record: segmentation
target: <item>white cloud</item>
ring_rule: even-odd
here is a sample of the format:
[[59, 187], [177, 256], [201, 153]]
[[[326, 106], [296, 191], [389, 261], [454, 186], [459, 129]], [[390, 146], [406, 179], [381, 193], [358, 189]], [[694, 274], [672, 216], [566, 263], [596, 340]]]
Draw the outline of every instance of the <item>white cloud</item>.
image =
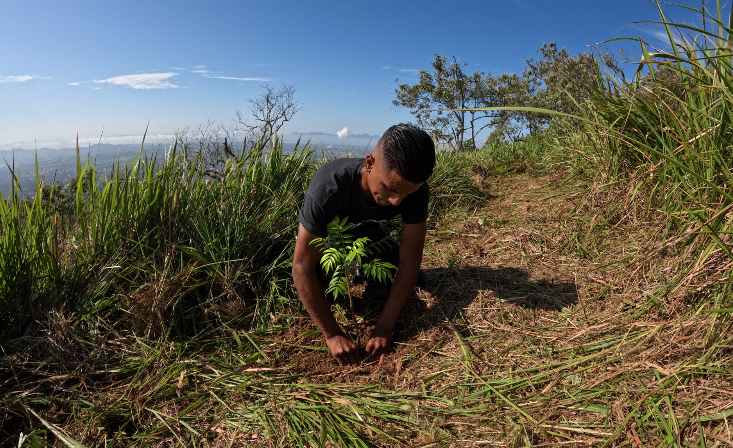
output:
[[420, 70], [419, 69], [407, 68], [400, 68], [392, 66], [382, 66], [381, 69], [386, 70], [392, 70], [397, 72], [400, 73], [412, 75], [418, 75], [418, 74]]
[[[76, 137], [71, 138], [58, 138], [54, 139], [50, 138], [33, 141], [0, 142], [0, 150], [20, 149], [31, 150], [35, 148], [49, 148], [53, 149], [66, 148], [72, 148], [76, 146]], [[132, 145], [130, 149], [134, 152], [138, 150], [143, 141], [143, 134], [136, 135], [103, 136], [101, 139], [101, 144]], [[162, 133], [158, 134], [149, 134], [145, 136], [145, 143], [158, 145], [161, 149], [167, 149], [175, 138], [175, 134], [169, 134]], [[100, 135], [90, 135], [88, 136], [79, 136], [79, 144], [80, 148], [93, 148], [100, 140]]]
[[205, 78], [212, 79], [234, 80], [237, 81], [249, 81], [270, 82], [274, 80], [272, 78], [258, 77], [235, 77], [215, 75], [205, 66], [200, 65], [198, 66], [194, 66], [195, 70], [191, 70], [192, 73], [196, 73]]
[[254, 66], [259, 67], [273, 68], [274, 67], [292, 67], [295, 65], [292, 63], [286, 63], [278, 62], [276, 63], [259, 63], [253, 64]]
[[151, 73], [131, 75], [126, 75], [114, 77], [102, 80], [95, 80], [94, 83], [106, 83], [125, 86], [135, 89], [158, 89], [177, 88], [178, 86], [167, 81], [170, 78], [177, 75], [177, 73], [168, 72], [170, 73]]
[[[143, 135], [120, 135], [116, 136], [103, 136], [100, 143], [113, 144], [133, 144], [140, 145], [143, 140]], [[169, 143], [175, 138], [175, 134], [158, 134], [152, 135], [148, 134], [145, 137], [145, 143]], [[85, 139], [93, 143], [99, 142], [99, 136], [90, 136]], [[83, 140], [80, 136], [80, 142]]]
[[204, 76], [204, 77], [212, 79], [236, 80], [241, 81], [252, 81], [269, 82], [273, 80], [271, 78], [251, 77], [237, 77], [217, 76]]
[[0, 77], [0, 83], [15, 82], [23, 82], [31, 80], [40, 77], [36, 75], [20, 75], [18, 76], [10, 76]]
[[[655, 38], [658, 42], [664, 44], [662, 45], [668, 46], [670, 41], [669, 40], [669, 36], [666, 31], [649, 29], [643, 30], [648, 34]], [[678, 32], [673, 31], [672, 36], [676, 43], [681, 46], [685, 46], [685, 42]]]
[[349, 134], [349, 129], [346, 127], [343, 128], [343, 129], [337, 132], [337, 135], [339, 139], [347, 137]]
[[70, 84], [68, 85], [74, 86], [78, 86], [81, 84], [78, 82], [71, 82], [67, 84]]

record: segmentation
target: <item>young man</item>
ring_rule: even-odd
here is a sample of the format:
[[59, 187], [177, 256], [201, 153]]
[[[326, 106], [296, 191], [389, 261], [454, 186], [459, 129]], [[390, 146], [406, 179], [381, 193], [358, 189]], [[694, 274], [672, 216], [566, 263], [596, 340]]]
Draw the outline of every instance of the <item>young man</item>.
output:
[[360, 349], [345, 334], [336, 322], [324, 293], [325, 286], [317, 273], [322, 252], [318, 246], [310, 244], [313, 239], [327, 235], [326, 226], [337, 216], [348, 216], [350, 222], [361, 223], [366, 227], [378, 226], [378, 222], [401, 215], [403, 223], [394, 279], [384, 308], [372, 332], [365, 351], [369, 360], [377, 359], [389, 349], [394, 325], [415, 287], [419, 273], [426, 231], [426, 222], [428, 211], [429, 188], [426, 182], [433, 170], [435, 163], [435, 150], [433, 141], [426, 132], [410, 124], [399, 124], [388, 129], [378, 142], [373, 152], [363, 159], [337, 159], [327, 163], [318, 169], [309, 185], [299, 217], [300, 224], [296, 243], [292, 273], [299, 296], [307, 311], [323, 334], [331, 354], [341, 364], [357, 364], [361, 362]]

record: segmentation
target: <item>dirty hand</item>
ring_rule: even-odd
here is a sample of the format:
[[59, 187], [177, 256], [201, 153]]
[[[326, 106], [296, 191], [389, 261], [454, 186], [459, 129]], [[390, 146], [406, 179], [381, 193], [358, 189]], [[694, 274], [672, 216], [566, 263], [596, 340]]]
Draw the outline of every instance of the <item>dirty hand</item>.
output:
[[379, 327], [375, 327], [372, 332], [365, 349], [367, 356], [366, 362], [376, 361], [381, 356], [387, 352], [390, 347], [392, 334], [391, 330], [387, 330]]
[[342, 334], [336, 335], [326, 339], [326, 343], [329, 349], [331, 354], [339, 364], [349, 364], [358, 365], [361, 361], [361, 357], [358, 349], [354, 343], [349, 338]]

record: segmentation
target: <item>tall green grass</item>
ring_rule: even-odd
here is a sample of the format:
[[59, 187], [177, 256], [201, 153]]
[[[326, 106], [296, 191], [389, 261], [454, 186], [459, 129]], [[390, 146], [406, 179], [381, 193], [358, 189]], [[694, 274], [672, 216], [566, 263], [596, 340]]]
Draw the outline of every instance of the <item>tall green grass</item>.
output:
[[[642, 39], [631, 39], [640, 45], [641, 63], [631, 81], [608, 78], [604, 88], [593, 93], [594, 129], [601, 131], [592, 150], [609, 153], [619, 169], [633, 172], [650, 193], [651, 205], [667, 213], [671, 228], [678, 234], [683, 245], [693, 258], [678, 279], [691, 275], [708, 277], [703, 283], [709, 286], [723, 286], [730, 298], [730, 288], [733, 283], [731, 233], [733, 229], [733, 71], [733, 15], [724, 18], [721, 2], [717, 0], [714, 11], [674, 5], [697, 14], [702, 18], [699, 26], [669, 21], [665, 12], [657, 1], [660, 19], [657, 23], [664, 27], [668, 37], [667, 48], [658, 51]], [[701, 285], [700, 278], [691, 282]]]
[[[699, 292], [720, 291], [716, 297], [729, 299], [733, 294], [733, 103], [733, 11], [726, 18], [721, 2], [717, 0], [712, 11], [704, 5], [700, 9], [655, 1], [660, 17], [655, 23], [665, 29], [668, 40], [666, 48], [658, 50], [641, 38], [618, 38], [611, 41], [630, 40], [639, 45], [641, 60], [633, 77], [628, 81], [622, 73], [607, 74], [597, 65], [598, 87], [589, 86], [591, 101], [583, 117], [528, 107], [503, 107], [468, 109], [473, 110], [517, 110], [552, 114], [567, 118], [578, 131], [557, 142], [564, 146], [566, 163], [589, 166], [596, 172], [603, 171], [608, 186], [631, 179], [633, 207], [644, 206], [634, 216], [647, 216], [653, 209], [667, 214], [666, 234], [668, 238], [662, 252], [670, 248], [684, 252], [685, 265], [661, 293], [665, 294], [680, 286]], [[697, 14], [701, 25], [672, 22], [662, 8], [662, 4]], [[552, 150], [552, 158], [560, 154]]]
[[[16, 179], [0, 206], [0, 341], [17, 337], [38, 321], [42, 321], [49, 310], [62, 308], [88, 315], [121, 313], [136, 330], [156, 337], [170, 332], [194, 334], [215, 321], [240, 314], [242, 309], [252, 304], [253, 317], [262, 323], [290, 294], [290, 266], [298, 213], [310, 176], [323, 161], [315, 158], [308, 144], [285, 156], [282, 142], [276, 139], [265, 152], [259, 147], [229, 161], [215, 178], [206, 173], [200, 156], [190, 161], [175, 143], [164, 153], [160, 149], [147, 156], [143, 151], [135, 160], [104, 175], [98, 175], [92, 161], [77, 156], [76, 182], [62, 191], [59, 186], [42, 189], [43, 178], [38, 172], [36, 190], [46, 192], [25, 200]], [[480, 188], [465, 175], [472, 165], [464, 156], [442, 153], [431, 181], [432, 197], [431, 210], [435, 216], [457, 204], [473, 205], [481, 198]], [[67, 205], [70, 188], [74, 206]]]
[[[228, 163], [218, 179], [207, 176], [199, 159], [187, 160], [174, 144], [166, 154], [141, 155], [125, 167], [119, 167], [107, 178], [86, 174], [94, 171], [94, 165], [77, 157], [76, 209], [69, 228], [64, 228], [54, 204], [55, 191], [23, 201], [16, 181], [6, 199], [0, 201], [0, 326], [3, 339], [17, 336], [49, 310], [63, 306], [68, 310], [85, 310], [89, 312], [124, 310], [145, 330], [160, 334], [174, 328], [189, 331], [191, 325], [201, 324], [200, 307], [213, 298], [256, 303], [265, 316], [285, 287], [290, 245], [296, 230], [297, 214], [309, 177], [315, 166], [308, 144], [289, 155], [282, 154], [282, 144], [277, 141], [266, 153], [257, 148]], [[37, 191], [41, 191], [41, 177], [37, 175]]]
[[498, 168], [500, 172], [502, 166], [515, 167], [522, 163], [535, 168], [544, 168], [554, 165], [551, 157], [553, 153], [554, 143], [549, 135], [541, 134], [537, 136], [532, 136], [522, 141], [510, 142], [499, 142], [487, 145], [476, 152], [473, 158], [475, 162], [488, 166], [492, 166]]
[[428, 182], [430, 186], [431, 200], [429, 210], [429, 221], [434, 222], [442, 218], [442, 214], [458, 204], [468, 207], [478, 204], [484, 197], [481, 191], [480, 185], [471, 179], [471, 171], [473, 164], [470, 156], [463, 153], [446, 150], [439, 150], [436, 154], [436, 165]]
[[[0, 340], [6, 364], [22, 359], [0, 379], [7, 389], [0, 401], [0, 418], [25, 423], [40, 438], [40, 424], [69, 446], [76, 446], [51, 421], [70, 429], [102, 427], [112, 442], [144, 446], [161, 439], [181, 444], [211, 436], [212, 428], [276, 440], [295, 446], [369, 446], [374, 439], [395, 445], [415, 434], [432, 433], [449, 400], [408, 392], [385, 391], [377, 388], [309, 384], [285, 366], [266, 335], [284, 329], [278, 312], [293, 294], [289, 281], [297, 217], [309, 179], [322, 160], [315, 158], [307, 145], [286, 156], [277, 141], [266, 152], [258, 148], [228, 163], [216, 177], [208, 176], [199, 158], [190, 161], [176, 146], [137, 159], [105, 176], [96, 175], [94, 163], [77, 156], [78, 172], [73, 185], [74, 207], [67, 207], [68, 189], [55, 188], [26, 200], [16, 183], [1, 204]], [[482, 189], [469, 177], [472, 164], [465, 158], [442, 153], [431, 183], [434, 214], [478, 202]], [[95, 383], [94, 397], [69, 392], [76, 381]], [[44, 398], [26, 396], [24, 386], [39, 383]], [[27, 331], [38, 322], [49, 339], [39, 344], [38, 331]], [[64, 386], [48, 388], [49, 378], [61, 378]], [[2, 436], [8, 437], [12, 430], [3, 426]], [[170, 414], [169, 405], [184, 407]], [[35, 191], [42, 191], [39, 173]]]

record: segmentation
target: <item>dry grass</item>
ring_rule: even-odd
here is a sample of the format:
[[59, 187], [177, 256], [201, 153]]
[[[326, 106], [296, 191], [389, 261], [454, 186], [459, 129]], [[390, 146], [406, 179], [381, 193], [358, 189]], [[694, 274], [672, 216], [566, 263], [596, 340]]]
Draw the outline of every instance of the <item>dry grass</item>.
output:
[[[711, 314], [695, 313], [691, 300], [680, 292], [664, 300], [652, 296], [671, 279], [681, 258], [665, 247], [653, 221], [639, 222], [606, 207], [611, 197], [556, 193], [565, 186], [556, 179], [512, 175], [496, 183], [497, 198], [461, 222], [439, 224], [429, 237], [424, 265], [429, 284], [404, 311], [394, 353], [378, 367], [341, 369], [327, 362], [327, 354], [298, 366], [310, 381], [347, 381], [354, 384], [379, 384], [390, 389], [457, 397], [471, 396], [478, 406], [493, 403], [491, 415], [468, 424], [459, 417], [444, 424], [464, 435], [462, 447], [469, 440], [511, 444], [517, 424], [522, 423], [520, 444], [554, 444], [564, 442], [591, 442], [674, 444], [678, 443], [701, 444], [706, 437], [731, 439], [725, 423], [733, 408], [733, 377], [729, 372], [733, 351], [721, 324], [715, 328]], [[578, 241], [576, 220], [585, 224], [595, 241]], [[614, 203], [627, 197], [622, 190]], [[702, 415], [706, 424], [693, 424]], [[318, 344], [317, 334], [307, 343]]]
[[[223, 328], [187, 341], [152, 342], [115, 327], [89, 334], [74, 316], [58, 316], [43, 338], [20, 341], [27, 347], [3, 359], [2, 388], [14, 391], [4, 399], [0, 414], [4, 440], [17, 445], [17, 433], [30, 422], [42, 428], [28, 410], [34, 410], [86, 446], [370, 446], [636, 446], [724, 446], [730, 444], [733, 413], [733, 348], [729, 323], [699, 309], [711, 304], [679, 292], [663, 299], [654, 295], [677, 274], [681, 255], [666, 245], [653, 217], [636, 221], [608, 205], [624, 203], [626, 190], [596, 196], [562, 178], [522, 174], [485, 179], [493, 198], [480, 208], [439, 221], [428, 237], [423, 265], [429, 286], [417, 292], [399, 321], [394, 350], [379, 364], [339, 368], [324, 349], [322, 338], [311, 322], [297, 313], [274, 314], [268, 330], [247, 334], [236, 328]], [[352, 291], [363, 299], [356, 304], [366, 330], [378, 311], [373, 306], [380, 293], [358, 286]], [[329, 432], [326, 422], [355, 429]], [[335, 311], [346, 321], [345, 307], [334, 305]]]

